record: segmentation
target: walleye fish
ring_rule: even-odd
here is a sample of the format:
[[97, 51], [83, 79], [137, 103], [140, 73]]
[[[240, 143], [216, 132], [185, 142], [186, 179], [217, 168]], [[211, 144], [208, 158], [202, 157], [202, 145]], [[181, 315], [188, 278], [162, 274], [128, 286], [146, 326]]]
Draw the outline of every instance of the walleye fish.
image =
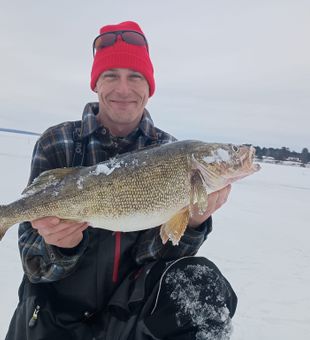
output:
[[24, 191], [21, 198], [7, 205], [0, 206], [0, 240], [10, 226], [23, 221], [29, 221], [46, 216], [56, 216], [62, 219], [81, 221], [87, 221], [93, 226], [115, 231], [129, 232], [161, 226], [160, 234], [164, 244], [169, 240], [176, 246], [179, 242], [187, 226], [189, 217], [193, 211], [193, 207], [196, 203], [201, 214], [207, 209], [207, 195], [218, 190], [235, 181], [245, 177], [259, 170], [259, 165], [253, 163], [255, 150], [252, 146], [239, 146], [231, 144], [206, 143], [201, 141], [189, 140], [184, 140], [121, 155], [93, 166], [85, 167], [62, 168], [45, 171], [32, 182]]

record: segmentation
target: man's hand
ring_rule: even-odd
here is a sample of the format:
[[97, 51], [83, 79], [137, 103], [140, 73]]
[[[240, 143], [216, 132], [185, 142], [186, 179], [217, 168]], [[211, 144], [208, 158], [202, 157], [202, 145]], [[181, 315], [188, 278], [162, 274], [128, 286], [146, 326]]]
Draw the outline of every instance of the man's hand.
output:
[[39, 234], [43, 237], [46, 243], [52, 245], [57, 246], [63, 248], [72, 248], [78, 245], [82, 241], [83, 237], [83, 232], [88, 226], [88, 222], [78, 222], [74, 221], [62, 220], [57, 217], [45, 217], [31, 221], [32, 227], [37, 230]]
[[218, 209], [227, 201], [229, 194], [231, 190], [231, 185], [229, 185], [218, 191], [212, 193], [212, 194], [208, 195], [208, 204], [207, 209], [202, 215], [200, 214], [199, 213], [197, 205], [194, 206], [194, 211], [192, 216], [190, 217], [188, 226], [194, 228], [199, 226], [205, 221]]

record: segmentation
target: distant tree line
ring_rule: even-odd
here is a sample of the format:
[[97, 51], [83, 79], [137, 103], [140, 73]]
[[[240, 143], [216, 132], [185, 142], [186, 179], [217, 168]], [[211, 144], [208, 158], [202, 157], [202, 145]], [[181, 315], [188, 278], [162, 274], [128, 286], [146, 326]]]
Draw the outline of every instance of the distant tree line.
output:
[[269, 157], [273, 158], [278, 161], [295, 161], [304, 164], [310, 163], [310, 154], [308, 149], [307, 148], [303, 148], [301, 152], [302, 153], [299, 153], [295, 151], [290, 151], [290, 149], [286, 147], [278, 148], [274, 148], [268, 147], [270, 148], [255, 146], [256, 152], [256, 156], [258, 159], [262, 159], [265, 157]]

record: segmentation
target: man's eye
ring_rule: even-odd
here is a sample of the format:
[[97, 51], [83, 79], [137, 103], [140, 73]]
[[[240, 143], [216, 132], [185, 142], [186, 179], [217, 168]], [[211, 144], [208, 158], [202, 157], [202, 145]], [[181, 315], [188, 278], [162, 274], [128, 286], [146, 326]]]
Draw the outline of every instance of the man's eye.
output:
[[118, 76], [116, 74], [110, 73], [106, 73], [108, 74], [104, 74], [103, 77], [107, 79], [114, 79]]
[[233, 144], [232, 149], [235, 153], [238, 153], [240, 150], [238, 146], [234, 145]]
[[143, 79], [143, 76], [140, 74], [131, 74], [130, 77], [132, 79]]

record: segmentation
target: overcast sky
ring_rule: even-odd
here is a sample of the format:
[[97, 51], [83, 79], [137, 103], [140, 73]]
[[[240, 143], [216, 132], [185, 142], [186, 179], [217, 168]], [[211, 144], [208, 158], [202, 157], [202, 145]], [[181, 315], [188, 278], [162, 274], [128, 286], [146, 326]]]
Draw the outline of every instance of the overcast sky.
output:
[[287, 147], [299, 151], [304, 147], [310, 148], [309, 116], [310, 112], [310, 0], [152, 0], [108, 1], [62, 0], [2, 1], [0, 8], [1, 73], [0, 110], [0, 128], [14, 128], [41, 132], [50, 126], [63, 121], [79, 119], [85, 104], [90, 101], [96, 101], [96, 96], [89, 87], [92, 58], [91, 45], [101, 26], [133, 19], [140, 24], [150, 44], [150, 53], [155, 69], [157, 91], [147, 105], [156, 124], [181, 139], [188, 138], [222, 142], [249, 143], [262, 146]]

